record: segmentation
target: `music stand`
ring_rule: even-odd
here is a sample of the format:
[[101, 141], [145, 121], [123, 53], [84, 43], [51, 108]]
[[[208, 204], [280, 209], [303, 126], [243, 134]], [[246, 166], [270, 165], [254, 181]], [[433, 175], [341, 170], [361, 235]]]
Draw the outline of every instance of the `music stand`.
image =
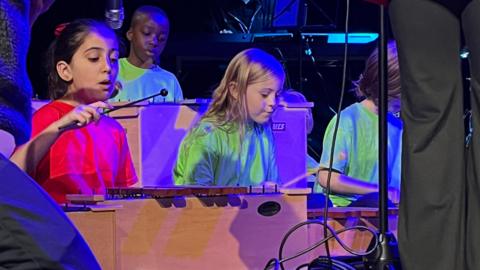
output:
[[[368, 2], [374, 3], [379, 5], [380, 19], [380, 23], [379, 44], [378, 48], [379, 52], [379, 81], [380, 85], [379, 106], [379, 227], [378, 236], [379, 242], [377, 248], [370, 255], [363, 258], [366, 269], [400, 269], [400, 265], [397, 242], [393, 234], [388, 229], [388, 184], [387, 180], [388, 152], [388, 132], [387, 128], [388, 92], [388, 76], [387, 45], [386, 30], [388, 26], [388, 20], [385, 8], [389, 0], [365, 0]], [[377, 243], [371, 242], [368, 248], [372, 247]]]

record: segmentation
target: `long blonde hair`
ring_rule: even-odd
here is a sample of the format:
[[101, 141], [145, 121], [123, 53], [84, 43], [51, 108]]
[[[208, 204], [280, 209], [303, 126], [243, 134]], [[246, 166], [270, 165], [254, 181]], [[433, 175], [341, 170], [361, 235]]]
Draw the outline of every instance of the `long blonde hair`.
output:
[[207, 111], [202, 118], [218, 127], [224, 126], [233, 127], [226, 124], [235, 124], [239, 129], [243, 136], [248, 119], [248, 115], [246, 101], [246, 91], [248, 86], [255, 83], [265, 81], [273, 77], [279, 79], [283, 85], [285, 74], [280, 62], [271, 55], [262, 50], [255, 48], [251, 48], [240, 52], [231, 60], [219, 85], [213, 92], [212, 101]]

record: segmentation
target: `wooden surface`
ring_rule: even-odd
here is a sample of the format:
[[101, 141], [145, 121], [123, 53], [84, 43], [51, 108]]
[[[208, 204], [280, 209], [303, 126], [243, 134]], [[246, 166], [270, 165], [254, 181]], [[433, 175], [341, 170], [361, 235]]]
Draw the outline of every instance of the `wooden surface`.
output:
[[[306, 219], [306, 196], [293, 196], [277, 194], [263, 195], [232, 195], [206, 197], [184, 197], [149, 199], [111, 200], [104, 203], [119, 204], [123, 206], [117, 213], [117, 238], [119, 246], [116, 258], [120, 269], [262, 269], [270, 258], [277, 257], [279, 245], [285, 233], [293, 226]], [[291, 254], [307, 246], [307, 229], [303, 227], [286, 247], [286, 252]], [[274, 216], [263, 216], [259, 214], [258, 207], [266, 202], [277, 202], [282, 209]], [[287, 264], [287, 269], [291, 269], [295, 266], [312, 259], [308, 255]]]
[[[307, 211], [305, 195], [277, 194], [237, 194], [206, 196], [180, 196], [136, 199], [130, 198], [105, 201], [98, 206], [116, 209], [114, 221], [103, 213], [81, 212], [68, 214], [84, 236], [104, 268], [111, 269], [262, 269], [268, 260], [278, 256], [279, 245], [286, 233], [294, 226], [307, 220], [307, 216], [319, 218], [323, 215], [321, 209]], [[328, 223], [335, 231], [358, 225], [370, 227], [375, 231], [378, 227], [378, 210], [373, 208], [343, 208], [339, 207], [330, 209]], [[314, 244], [323, 238], [323, 226], [316, 224], [312, 224], [303, 227], [291, 235], [285, 245], [284, 258], [294, 254]], [[358, 251], [365, 251], [372, 240], [372, 235], [365, 231], [351, 230], [339, 235], [346, 245]], [[294, 269], [300, 265], [309, 262], [319, 255], [325, 255], [325, 248], [322, 246], [309, 253], [285, 265], [285, 269]], [[274, 203], [280, 205], [280, 211], [272, 216], [264, 216], [259, 213], [260, 206]], [[397, 229], [397, 209], [389, 209], [389, 229], [396, 237]], [[329, 246], [333, 256], [350, 255], [334, 240], [329, 240]], [[162, 196], [176, 191], [172, 189], [164, 189]]]
[[82, 235], [96, 257], [103, 270], [114, 270], [118, 269], [116, 262], [117, 251], [116, 250], [116, 222], [115, 211], [110, 208], [96, 211], [68, 212], [66, 213]]
[[81, 204], [95, 204], [97, 203], [105, 200], [105, 195], [101, 194], [90, 194], [92, 195], [86, 194], [67, 194], [66, 196], [66, 200], [68, 203]]

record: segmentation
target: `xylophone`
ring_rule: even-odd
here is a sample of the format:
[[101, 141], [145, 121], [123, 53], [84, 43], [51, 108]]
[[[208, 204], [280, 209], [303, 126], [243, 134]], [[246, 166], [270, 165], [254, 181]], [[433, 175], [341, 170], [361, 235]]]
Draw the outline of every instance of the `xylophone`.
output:
[[[300, 189], [286, 190], [273, 187], [213, 187], [189, 186], [187, 187], [164, 187], [112, 188], [107, 191], [107, 199], [93, 206], [84, 201], [88, 199], [86, 195], [74, 196], [69, 198], [87, 207], [90, 211], [71, 212], [67, 213], [84, 236], [102, 265], [105, 269], [262, 269], [268, 260], [278, 256], [279, 245], [287, 231], [294, 226], [310, 218], [321, 218], [323, 209], [306, 209], [306, 195], [309, 191]], [[329, 225], [336, 230], [355, 225], [362, 225], [375, 228], [378, 215], [377, 209], [367, 208], [331, 208], [329, 214]], [[288, 240], [284, 252], [285, 257], [312, 245], [323, 238], [323, 228], [318, 225], [309, 225], [295, 232]], [[372, 236], [364, 231], [348, 231], [340, 236], [345, 243], [357, 250], [366, 250]], [[311, 261], [317, 256], [326, 254], [322, 247], [285, 264], [285, 269], [294, 269], [300, 265]], [[332, 256], [349, 255], [336, 242], [330, 239], [330, 248]], [[390, 230], [396, 233], [396, 222], [398, 209], [390, 209]], [[90, 200], [99, 201], [98, 196], [90, 196]]]
[[[307, 190], [288, 191], [262, 187], [258, 188], [248, 187], [206, 187], [191, 186], [187, 187], [168, 187], [116, 188], [108, 190], [106, 200], [88, 208], [115, 209], [113, 214], [106, 218], [103, 212], [68, 213], [72, 216], [83, 214], [83, 219], [77, 217], [72, 220], [86, 238], [95, 254], [100, 250], [105, 254], [114, 254], [109, 258], [115, 258], [114, 263], [108, 258], [98, 260], [109, 262], [103, 265], [105, 269], [262, 269], [270, 258], [277, 256], [279, 244], [289, 228], [307, 219], [306, 198]], [[292, 254], [308, 245], [307, 228], [297, 233], [288, 244], [286, 251]], [[309, 254], [285, 264], [287, 268], [293, 268], [312, 259]], [[99, 223], [94, 214], [103, 213], [103, 228], [93, 224]], [[90, 213], [90, 218], [84, 218]]]

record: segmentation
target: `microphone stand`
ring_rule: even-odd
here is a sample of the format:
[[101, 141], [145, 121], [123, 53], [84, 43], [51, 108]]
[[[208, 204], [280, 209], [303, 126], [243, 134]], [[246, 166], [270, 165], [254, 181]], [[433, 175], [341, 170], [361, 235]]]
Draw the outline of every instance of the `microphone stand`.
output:
[[[363, 258], [365, 269], [374, 269], [378, 270], [395, 269], [401, 269], [399, 258], [397, 242], [394, 235], [388, 229], [388, 184], [387, 179], [388, 155], [388, 132], [387, 128], [388, 94], [388, 71], [386, 30], [388, 26], [388, 21], [385, 9], [387, 4], [387, 0], [374, 1], [379, 4], [380, 12], [380, 23], [379, 44], [378, 48], [379, 52], [379, 81], [380, 85], [379, 102], [379, 191], [379, 227], [378, 236], [379, 242], [377, 248], [370, 254]], [[374, 247], [375, 243], [375, 237], [370, 244], [369, 249]]]

